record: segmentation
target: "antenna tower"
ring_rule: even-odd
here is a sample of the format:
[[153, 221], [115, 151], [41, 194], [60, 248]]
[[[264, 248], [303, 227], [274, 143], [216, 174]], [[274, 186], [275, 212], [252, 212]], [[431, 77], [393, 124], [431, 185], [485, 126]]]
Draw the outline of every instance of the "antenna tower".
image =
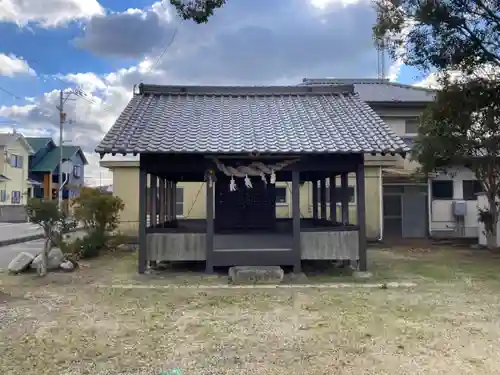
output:
[[377, 70], [378, 78], [381, 79], [385, 79], [385, 70], [386, 72], [385, 65], [385, 42], [383, 38], [377, 38], [376, 42], [377, 54]]

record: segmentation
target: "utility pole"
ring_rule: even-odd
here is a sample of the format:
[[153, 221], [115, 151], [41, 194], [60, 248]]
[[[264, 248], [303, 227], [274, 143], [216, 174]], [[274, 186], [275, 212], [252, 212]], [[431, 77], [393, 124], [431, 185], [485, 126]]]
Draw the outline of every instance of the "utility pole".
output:
[[59, 158], [59, 179], [58, 200], [58, 204], [59, 210], [62, 210], [63, 196], [63, 185], [64, 181], [62, 168], [63, 164], [63, 159], [64, 155], [63, 150], [63, 130], [64, 124], [66, 120], [66, 114], [64, 111], [64, 105], [71, 95], [76, 93], [73, 90], [67, 93], [66, 98], [64, 95], [64, 91], [60, 89], [60, 96], [59, 105], [56, 107], [59, 111], [59, 147], [60, 151]]
[[59, 111], [60, 115], [59, 140], [59, 149], [60, 153], [59, 158], [59, 178], [58, 201], [58, 207], [62, 212], [63, 190], [63, 175], [62, 171], [63, 157], [63, 127], [66, 115], [63, 108], [64, 104], [64, 94], [62, 89], [60, 92], [60, 96]]

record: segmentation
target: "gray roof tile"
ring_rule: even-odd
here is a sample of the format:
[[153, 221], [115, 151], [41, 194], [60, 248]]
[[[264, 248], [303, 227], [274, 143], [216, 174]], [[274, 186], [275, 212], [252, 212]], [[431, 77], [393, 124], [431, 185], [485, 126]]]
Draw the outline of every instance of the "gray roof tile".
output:
[[359, 94], [361, 99], [369, 103], [376, 102], [421, 102], [426, 103], [434, 101], [435, 90], [392, 82], [386, 79], [345, 79], [323, 78], [304, 78], [301, 86], [343, 85], [350, 84], [354, 85], [355, 91]]
[[405, 152], [410, 151], [405, 142], [392, 131], [369, 106], [356, 95], [352, 86], [304, 87], [197, 87], [140, 85], [140, 92], [134, 96], [96, 149], [98, 153], [191, 152], [229, 153], [248, 152], [277, 153], [366, 153]]

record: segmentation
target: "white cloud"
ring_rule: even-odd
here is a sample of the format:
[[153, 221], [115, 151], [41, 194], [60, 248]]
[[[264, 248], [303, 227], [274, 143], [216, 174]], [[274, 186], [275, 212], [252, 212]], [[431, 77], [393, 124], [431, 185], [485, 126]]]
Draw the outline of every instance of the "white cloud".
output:
[[0, 76], [4, 76], [11, 77], [18, 74], [23, 74], [36, 75], [36, 73], [28, 64], [25, 60], [20, 57], [10, 54], [8, 55], [0, 53]]
[[1, 0], [0, 13], [0, 21], [9, 22], [14, 23], [21, 27], [27, 26], [28, 24], [33, 23], [45, 28], [61, 26], [75, 20], [87, 19], [96, 15], [103, 14], [104, 10], [97, 0]]
[[459, 82], [460, 80], [467, 79], [474, 77], [478, 77], [494, 79], [499, 79], [500, 75], [500, 67], [495, 67], [489, 64], [483, 66], [476, 69], [472, 74], [468, 75], [463, 72], [452, 70], [443, 73], [433, 72], [429, 73], [427, 77], [420, 81], [415, 84], [415, 86], [434, 89], [438, 89], [441, 88], [440, 79], [443, 76], [447, 74], [452, 82]]
[[[32, 17], [28, 21], [48, 25], [55, 25], [77, 18], [84, 18], [93, 13], [98, 15], [90, 19], [78, 44], [97, 54], [134, 57], [137, 64], [101, 76], [89, 71], [57, 76], [71, 86], [77, 85], [88, 93], [88, 97], [66, 102], [65, 111], [73, 122], [65, 125], [64, 139], [82, 147], [90, 164], [85, 171], [86, 178], [94, 184], [111, 182], [111, 175], [108, 170], [98, 166], [99, 156], [93, 151], [131, 98], [134, 85], [140, 83], [200, 85], [207, 84], [298, 84], [306, 76], [367, 77], [376, 73], [376, 55], [372, 40], [370, 22], [360, 22], [375, 16], [371, 7], [363, 0], [347, 7], [338, 6], [343, 1], [335, 1], [325, 5], [325, 11], [301, 1], [293, 2], [277, 1], [268, 6], [263, 3], [250, 1], [231, 1], [206, 25], [183, 23], [173, 44], [158, 64], [154, 65], [178, 24], [172, 21], [171, 8], [155, 3], [150, 9], [126, 11], [122, 13], [103, 16], [100, 9], [86, 6], [87, 1], [59, 0], [65, 3], [78, 3], [80, 8], [72, 10], [73, 16], [64, 18], [52, 16], [50, 12], [40, 14], [50, 18]], [[24, 106], [0, 106], [0, 114], [21, 125], [26, 136], [44, 133], [58, 136], [58, 91], [52, 91], [28, 101]], [[43, 3], [55, 4], [55, 0], [48, 0]], [[283, 14], [278, 19], [271, 14]], [[153, 42], [143, 43], [141, 38]], [[95, 0], [87, 0], [91, 3], [98, 4]], [[334, 13], [329, 9], [336, 5]], [[26, 22], [26, 16], [19, 22]]]

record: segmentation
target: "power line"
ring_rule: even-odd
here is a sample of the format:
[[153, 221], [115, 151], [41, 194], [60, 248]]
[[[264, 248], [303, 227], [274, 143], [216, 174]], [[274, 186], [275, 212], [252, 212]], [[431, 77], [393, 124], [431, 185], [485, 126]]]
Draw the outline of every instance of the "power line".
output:
[[15, 99], [22, 100], [24, 99], [20, 97], [7, 90], [0, 86], [0, 91], [1, 91], [15, 98]]
[[175, 40], [177, 34], [180, 26], [182, 24], [182, 20], [177, 26], [174, 31], [171, 38], [159, 56], [155, 63], [150, 68], [148, 72], [148, 74], [152, 72], [152, 71], [161, 61], [163, 57]]

